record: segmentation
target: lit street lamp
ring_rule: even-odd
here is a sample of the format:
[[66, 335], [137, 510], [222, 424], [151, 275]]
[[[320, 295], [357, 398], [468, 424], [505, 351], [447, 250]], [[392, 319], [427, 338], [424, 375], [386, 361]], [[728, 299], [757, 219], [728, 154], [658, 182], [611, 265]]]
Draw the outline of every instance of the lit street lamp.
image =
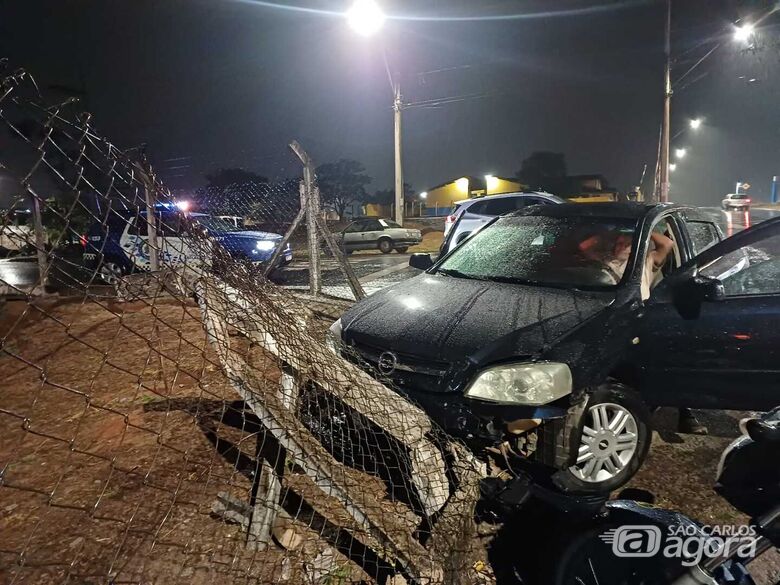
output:
[[688, 151], [684, 148], [677, 148], [675, 151], [675, 155], [677, 159], [681, 159], [685, 157]]
[[675, 163], [670, 163], [669, 168], [670, 172], [674, 172], [676, 170], [677, 166], [677, 164]]
[[423, 200], [427, 199], [428, 193], [425, 191], [419, 193], [419, 198]]
[[698, 130], [701, 126], [702, 122], [702, 118], [694, 118], [696, 119], [692, 119], [689, 121], [689, 125], [692, 130]]
[[346, 14], [348, 25], [357, 33], [366, 37], [371, 36], [381, 29], [385, 20], [385, 16], [378, 4], [372, 0], [356, 0]]
[[[394, 118], [394, 147], [395, 169], [395, 220], [399, 225], [403, 226], [404, 204], [404, 195], [402, 161], [401, 126], [401, 120], [402, 100], [399, 80], [394, 82], [388, 66], [388, 73], [394, 96], [393, 104]], [[375, 34], [383, 27], [386, 17], [378, 4], [373, 0], [355, 0], [346, 14], [348, 24], [357, 34], [367, 37]], [[385, 55], [385, 64], [387, 68], [387, 59]]]
[[734, 31], [734, 39], [738, 42], [745, 43], [749, 43], [755, 32], [755, 26], [749, 23], [747, 23], [736, 27]]

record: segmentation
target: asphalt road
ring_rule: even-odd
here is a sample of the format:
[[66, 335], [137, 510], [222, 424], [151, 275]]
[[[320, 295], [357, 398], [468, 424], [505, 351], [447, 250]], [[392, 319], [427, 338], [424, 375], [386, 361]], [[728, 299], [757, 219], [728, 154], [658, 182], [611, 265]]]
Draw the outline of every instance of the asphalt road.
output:
[[[393, 252], [387, 255], [376, 252], [356, 252], [349, 256], [349, 260], [362, 284], [366, 293], [370, 294], [382, 288], [409, 278], [419, 272], [407, 266], [409, 255]], [[717, 208], [705, 208], [708, 215], [722, 227], [724, 233], [728, 236], [769, 218], [780, 215], [778, 211], [752, 210], [748, 213], [742, 212], [725, 212]], [[34, 286], [38, 278], [38, 269], [34, 256], [23, 259], [0, 260], [0, 283], [22, 288]], [[71, 253], [65, 257], [56, 259], [49, 275], [49, 283], [56, 289], [63, 290], [88, 280], [92, 276], [80, 267], [78, 256]], [[323, 258], [322, 266], [323, 293], [352, 299], [351, 292], [341, 271], [333, 258]], [[280, 285], [296, 290], [308, 290], [308, 262], [295, 261], [289, 265], [277, 271], [272, 279]]]

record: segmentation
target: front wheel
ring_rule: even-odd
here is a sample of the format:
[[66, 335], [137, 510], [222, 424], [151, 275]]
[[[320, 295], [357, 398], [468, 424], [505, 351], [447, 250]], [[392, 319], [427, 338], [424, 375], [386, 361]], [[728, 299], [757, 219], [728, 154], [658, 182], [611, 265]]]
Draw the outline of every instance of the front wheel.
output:
[[564, 491], [586, 493], [604, 493], [612, 491], [627, 483], [639, 469], [645, 458], [650, 447], [651, 431], [649, 424], [649, 411], [639, 396], [628, 388], [619, 384], [609, 384], [599, 388], [589, 396], [584, 411], [574, 426], [571, 457], [572, 463], [568, 468], [557, 473], [554, 480]]
[[99, 269], [99, 276], [104, 283], [111, 286], [115, 285], [124, 274], [122, 267], [117, 263], [109, 261], [103, 261]]
[[378, 245], [379, 250], [384, 254], [388, 254], [392, 252], [393, 249], [392, 240], [385, 238], [379, 240]]

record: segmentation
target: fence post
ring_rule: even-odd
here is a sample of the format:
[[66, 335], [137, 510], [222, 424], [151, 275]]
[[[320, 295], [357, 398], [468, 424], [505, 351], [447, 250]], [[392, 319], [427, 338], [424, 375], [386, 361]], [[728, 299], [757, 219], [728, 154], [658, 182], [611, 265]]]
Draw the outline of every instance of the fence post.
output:
[[153, 272], [159, 270], [159, 249], [157, 234], [157, 225], [155, 211], [155, 195], [156, 191], [154, 178], [152, 175], [150, 166], [146, 160], [144, 155], [140, 161], [135, 163], [135, 167], [141, 177], [144, 188], [146, 211], [146, 218], [148, 234], [148, 245], [150, 257], [150, 271]]
[[39, 274], [38, 286], [40, 287], [42, 293], [46, 284], [47, 278], [48, 265], [45, 247], [45, 233], [42, 220], [40, 201], [38, 195], [32, 194], [33, 211], [33, 217], [35, 244], [37, 255]]

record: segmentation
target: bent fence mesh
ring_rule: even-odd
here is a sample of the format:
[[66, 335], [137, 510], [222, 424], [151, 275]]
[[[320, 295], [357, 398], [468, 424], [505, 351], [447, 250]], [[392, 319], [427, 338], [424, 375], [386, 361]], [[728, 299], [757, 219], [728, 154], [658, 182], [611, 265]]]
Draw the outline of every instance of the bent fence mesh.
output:
[[[0, 318], [0, 458], [0, 581], [10, 583], [320, 583], [487, 582], [490, 577], [474, 533], [473, 512], [483, 468], [466, 449], [440, 432], [421, 410], [326, 346], [325, 331], [340, 307], [313, 297], [299, 298], [265, 278], [265, 266], [232, 249], [204, 217], [175, 210], [175, 201], [159, 182], [141, 150], [121, 150], [97, 134], [75, 101], [44, 105], [29, 74], [19, 71], [5, 74], [0, 95], [0, 168], [7, 207], [0, 230], [4, 255], [2, 281], [6, 300]], [[251, 217], [262, 231], [285, 233], [301, 210], [298, 182], [277, 186], [260, 185], [255, 192], [201, 193], [202, 198], [221, 197], [225, 216]], [[107, 261], [116, 252], [127, 262]]]

